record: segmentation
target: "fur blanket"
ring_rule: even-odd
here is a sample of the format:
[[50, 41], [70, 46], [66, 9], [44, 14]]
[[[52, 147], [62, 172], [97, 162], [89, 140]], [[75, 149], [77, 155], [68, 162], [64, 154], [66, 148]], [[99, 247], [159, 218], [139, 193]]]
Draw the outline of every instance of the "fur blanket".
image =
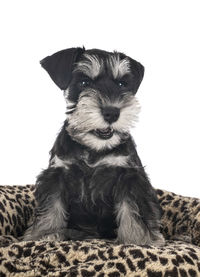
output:
[[65, 276], [102, 277], [106, 276], [113, 277], [123, 276], [146, 277], [173, 277], [200, 276], [200, 199], [180, 196], [166, 191], [157, 190], [158, 197], [163, 210], [162, 223], [162, 232], [166, 240], [166, 244], [161, 247], [137, 246], [132, 244], [128, 245], [118, 245], [111, 241], [97, 240], [75, 241], [65, 241], [61, 242], [55, 241], [21, 241], [21, 237], [28, 224], [28, 221], [32, 218], [35, 204], [34, 195], [34, 186], [29, 185], [25, 186], [0, 186], [0, 277], [9, 276], [17, 277], [46, 276]]

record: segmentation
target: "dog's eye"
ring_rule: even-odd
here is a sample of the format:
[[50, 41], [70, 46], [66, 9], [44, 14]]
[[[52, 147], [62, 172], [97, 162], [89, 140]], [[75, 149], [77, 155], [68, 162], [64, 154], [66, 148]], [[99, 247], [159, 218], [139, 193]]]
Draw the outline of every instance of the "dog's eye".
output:
[[118, 81], [118, 83], [117, 83], [120, 88], [125, 88], [127, 85], [128, 84], [124, 81]]
[[90, 84], [91, 83], [90, 80], [85, 79], [85, 80], [80, 81], [80, 86], [83, 88], [88, 87]]

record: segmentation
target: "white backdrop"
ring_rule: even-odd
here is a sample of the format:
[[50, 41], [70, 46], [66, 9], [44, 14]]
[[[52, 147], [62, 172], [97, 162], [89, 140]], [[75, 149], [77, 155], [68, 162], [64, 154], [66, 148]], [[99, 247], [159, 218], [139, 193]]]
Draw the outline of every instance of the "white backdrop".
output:
[[1, 1], [0, 8], [0, 74], [1, 78], [0, 89], [0, 184], [19, 184], [34, 183], [37, 175], [48, 163], [48, 153], [65, 118], [65, 105], [62, 94], [50, 79], [46, 72], [40, 67], [39, 60], [50, 54], [65, 48], [83, 45], [87, 48], [101, 48], [107, 50], [116, 50], [124, 52], [145, 65], [146, 70], [144, 80], [138, 92], [138, 98], [142, 107], [140, 119], [136, 127], [132, 132], [138, 147], [139, 154], [154, 186], [185, 195], [200, 197], [199, 165], [200, 153], [200, 136], [199, 132], [200, 104], [199, 98], [200, 88], [200, 18], [199, 1], [159, 0], [127, 0], [121, 1], [103, 0], [99, 1], [89, 0], [80, 1], [76, 0], [60, 1], [43, 0], [33, 1], [22, 0], [14, 1]]

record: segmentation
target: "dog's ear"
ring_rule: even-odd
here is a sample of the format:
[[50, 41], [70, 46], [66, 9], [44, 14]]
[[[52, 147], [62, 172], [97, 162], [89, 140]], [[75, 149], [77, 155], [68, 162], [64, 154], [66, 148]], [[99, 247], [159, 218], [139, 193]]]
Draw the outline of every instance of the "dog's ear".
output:
[[48, 73], [57, 86], [62, 90], [68, 89], [67, 88], [71, 79], [72, 73], [74, 66], [74, 64], [85, 50], [83, 46], [83, 48], [71, 48], [63, 50], [60, 51], [50, 56], [48, 56], [40, 61], [40, 63], [42, 66]]
[[130, 64], [131, 70], [133, 74], [136, 78], [136, 91], [137, 91], [143, 79], [144, 75], [144, 73], [145, 69], [143, 65], [135, 60], [129, 57]]

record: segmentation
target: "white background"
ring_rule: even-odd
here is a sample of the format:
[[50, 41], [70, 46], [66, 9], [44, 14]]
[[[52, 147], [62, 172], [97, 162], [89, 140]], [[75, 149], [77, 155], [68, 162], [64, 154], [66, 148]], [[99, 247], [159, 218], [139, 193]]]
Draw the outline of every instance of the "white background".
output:
[[146, 69], [144, 80], [138, 92], [138, 97], [142, 107], [139, 123], [132, 132], [138, 147], [139, 154], [154, 186], [185, 195], [200, 197], [199, 165], [200, 153], [200, 136], [199, 132], [200, 104], [199, 98], [200, 90], [200, 14], [199, 1], [191, 0], [186, 1], [170, 0], [165, 1], [159, 0], [135, 0], [114, 1], [108, 0], [94, 1], [84, 0], [58, 1], [45, 0], [33, 1], [21, 0], [13, 1], [1, 1], [0, 8], [0, 116], [0, 184], [21, 184], [34, 183], [36, 177], [42, 169], [47, 167], [49, 157], [48, 153], [65, 118], [65, 105], [62, 93], [54, 84], [44, 70], [40, 67], [39, 60], [50, 54], [65, 48], [83, 45], [87, 48], [97, 48], [121, 51], [144, 64]]

